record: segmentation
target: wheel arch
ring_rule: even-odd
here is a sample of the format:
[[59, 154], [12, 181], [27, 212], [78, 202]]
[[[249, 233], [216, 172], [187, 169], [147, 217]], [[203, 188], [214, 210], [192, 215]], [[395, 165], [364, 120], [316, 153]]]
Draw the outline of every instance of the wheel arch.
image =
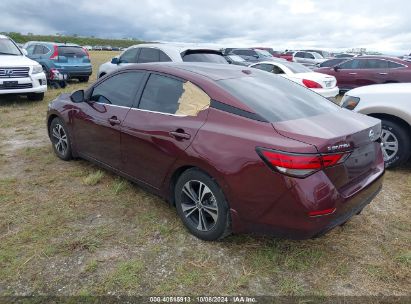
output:
[[[403, 119], [397, 116], [389, 114], [383, 113], [371, 113], [366, 115], [379, 119], [384, 120], [388, 120], [397, 123], [402, 126], [411, 133], [411, 126]], [[411, 134], [410, 137], [411, 139]]]

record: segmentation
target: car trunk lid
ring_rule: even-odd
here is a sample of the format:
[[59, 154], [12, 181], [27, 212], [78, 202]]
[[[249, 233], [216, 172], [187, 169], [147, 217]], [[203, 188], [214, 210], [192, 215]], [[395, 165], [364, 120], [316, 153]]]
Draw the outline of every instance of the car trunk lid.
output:
[[326, 169], [325, 171], [329, 177], [333, 180], [335, 185], [340, 189], [349, 187], [349, 184], [358, 180], [377, 169], [379, 160], [381, 153], [381, 148], [378, 141], [381, 131], [381, 125], [380, 121], [374, 118], [351, 112], [347, 110], [341, 110], [346, 113], [335, 112], [293, 120], [272, 123], [275, 130], [284, 136], [310, 144], [313, 144], [321, 154], [339, 153], [350, 153], [349, 157], [341, 164]]

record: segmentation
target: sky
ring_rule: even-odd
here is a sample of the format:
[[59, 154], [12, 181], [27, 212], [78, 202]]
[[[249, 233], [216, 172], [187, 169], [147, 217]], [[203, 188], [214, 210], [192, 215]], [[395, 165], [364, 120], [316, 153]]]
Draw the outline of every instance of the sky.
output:
[[252, 1], [242, 0], [70, 0], [0, 0], [0, 32], [14, 32], [41, 34], [73, 34], [106, 38], [115, 38], [132, 37], [148, 41], [198, 43], [214, 44], [227, 47], [266, 46], [279, 50], [305, 48], [319, 48], [327, 50], [342, 50], [361, 47], [390, 54], [409, 54], [411, 50], [411, 1], [407, 0], [256, 0]]

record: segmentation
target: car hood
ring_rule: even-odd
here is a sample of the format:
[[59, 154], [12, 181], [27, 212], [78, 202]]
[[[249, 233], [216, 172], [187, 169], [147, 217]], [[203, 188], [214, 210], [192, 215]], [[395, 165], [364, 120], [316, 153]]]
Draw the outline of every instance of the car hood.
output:
[[0, 56], [0, 66], [3, 67], [16, 67], [29, 66], [38, 65], [38, 63], [37, 62], [30, 59], [25, 56], [2, 55], [1, 55]]

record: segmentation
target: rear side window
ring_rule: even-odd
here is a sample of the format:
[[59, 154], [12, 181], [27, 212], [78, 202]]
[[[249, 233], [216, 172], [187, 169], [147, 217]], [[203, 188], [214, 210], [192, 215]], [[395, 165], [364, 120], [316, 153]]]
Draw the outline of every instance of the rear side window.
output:
[[42, 45], [35, 45], [33, 53], [35, 55], [42, 55], [47, 54], [50, 50], [46, 47]]
[[293, 56], [295, 57], [304, 58], [304, 53], [302, 52], [298, 52]]
[[136, 59], [139, 49], [140, 48], [133, 48], [126, 51], [121, 55], [120, 60], [121, 63], [136, 63], [137, 61], [137, 59]]
[[220, 63], [228, 63], [226, 59], [222, 55], [215, 53], [197, 52], [199, 53], [191, 53], [185, 54], [181, 59], [185, 62], [201, 62]]
[[138, 63], [142, 63], [159, 62], [160, 60], [160, 53], [158, 49], [150, 48], [142, 48], [138, 59]]
[[196, 116], [199, 112], [208, 108], [211, 101], [209, 96], [202, 90], [191, 82], [156, 74], [152, 74], [149, 79], [144, 90], [140, 103], [139, 108], [145, 110], [156, 112], [189, 116]]
[[388, 65], [388, 68], [400, 68], [404, 67], [404, 66], [398, 63], [391, 61], [387, 61]]
[[314, 59], [315, 58], [313, 54], [309, 53], [305, 53], [304, 56], [306, 58], [310, 59]]
[[72, 57], [86, 57], [87, 55], [86, 51], [82, 48], [81, 47], [63, 46], [58, 46], [58, 52], [59, 56]]
[[159, 51], [160, 55], [160, 60], [158, 61], [163, 62], [170, 62], [172, 61], [171, 58], [162, 51]]
[[269, 72], [272, 72], [273, 70], [273, 65], [269, 64], [259, 64], [252, 66], [255, 68]]
[[363, 60], [364, 63], [362, 68], [367, 69], [386, 69], [388, 66], [388, 64], [386, 60], [372, 59]]
[[136, 93], [142, 83], [144, 72], [128, 72], [115, 75], [109, 78], [103, 82], [97, 85], [93, 90], [90, 100], [93, 101], [108, 104], [127, 107], [131, 107], [133, 103]]
[[268, 121], [273, 122], [278, 122], [297, 119], [314, 116], [340, 110], [337, 105], [306, 88], [282, 77], [273, 74], [257, 71], [253, 72], [255, 76], [221, 80], [217, 82], [232, 95], [255, 111], [255, 112]]

